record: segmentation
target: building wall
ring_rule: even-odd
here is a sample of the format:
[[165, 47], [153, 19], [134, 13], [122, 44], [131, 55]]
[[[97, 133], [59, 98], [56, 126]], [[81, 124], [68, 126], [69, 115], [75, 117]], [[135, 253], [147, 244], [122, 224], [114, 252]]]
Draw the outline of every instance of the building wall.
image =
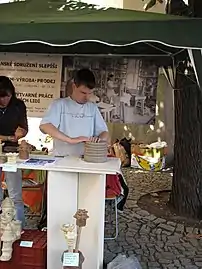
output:
[[[141, 1], [143, 0], [81, 0], [84, 2], [91, 4], [95, 4], [108, 7], [122, 8], [126, 9], [137, 10], [143, 11], [144, 4], [149, 0]], [[157, 3], [153, 8], [149, 10], [150, 12], [165, 13], [165, 8], [164, 4]]]
[[[143, 11], [143, 8], [146, 2], [148, 2], [148, 0], [143, 1], [141, 0], [123, 0], [123, 8], [126, 9], [138, 10]], [[161, 13], [165, 13], [165, 5], [163, 4], [157, 3], [154, 7], [149, 10], [150, 12]]]
[[[106, 7], [122, 8], [123, 8], [123, 0], [82, 0], [82, 2], [85, 2], [90, 4], [94, 4]], [[135, 1], [137, 0], [133, 0]]]

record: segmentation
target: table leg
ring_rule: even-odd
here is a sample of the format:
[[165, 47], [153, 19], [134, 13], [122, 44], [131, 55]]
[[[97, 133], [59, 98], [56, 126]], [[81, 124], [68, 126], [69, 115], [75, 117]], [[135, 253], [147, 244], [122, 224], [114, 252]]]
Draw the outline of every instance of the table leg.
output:
[[105, 195], [106, 175], [94, 174], [85, 174], [81, 173], [83, 174], [79, 174], [78, 200], [78, 208], [87, 210], [89, 215], [89, 219], [87, 221], [87, 225], [82, 231], [80, 249], [83, 254], [85, 258], [83, 265], [83, 269], [103, 269], [103, 261], [104, 239], [104, 230], [105, 208]]
[[62, 268], [61, 257], [63, 252], [68, 248], [61, 230], [61, 226], [64, 224], [71, 223], [74, 221], [73, 216], [77, 210], [78, 177], [78, 173], [58, 172], [50, 171], [48, 172], [47, 193], [47, 229], [48, 227], [47, 236], [47, 268], [50, 269]]

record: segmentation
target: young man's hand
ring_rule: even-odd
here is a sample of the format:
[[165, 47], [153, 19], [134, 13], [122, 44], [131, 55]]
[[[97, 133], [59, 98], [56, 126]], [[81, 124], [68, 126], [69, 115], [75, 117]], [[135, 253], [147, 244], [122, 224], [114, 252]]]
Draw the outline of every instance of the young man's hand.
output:
[[92, 142], [96, 143], [100, 142], [100, 138], [98, 137], [90, 137], [89, 141]]
[[90, 141], [90, 138], [83, 136], [79, 136], [81, 137], [71, 138], [70, 143], [71, 144], [76, 144], [84, 142], [86, 142]]

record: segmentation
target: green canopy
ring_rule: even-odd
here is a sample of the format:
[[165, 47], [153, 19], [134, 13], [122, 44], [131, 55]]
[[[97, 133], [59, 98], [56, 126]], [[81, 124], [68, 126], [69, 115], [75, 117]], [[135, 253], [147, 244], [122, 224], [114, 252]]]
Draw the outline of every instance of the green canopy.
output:
[[0, 5], [0, 45], [9, 45], [27, 42], [39, 42], [53, 46], [68, 46], [84, 42], [96, 42], [105, 45], [109, 45], [117, 48], [122, 47], [127, 47], [140, 42], [149, 43], [157, 42], [159, 44], [166, 45], [166, 47], [183, 48], [202, 48], [202, 35], [198, 34], [202, 26], [202, 19], [193, 19], [167, 15], [135, 11], [116, 9], [106, 9], [74, 1], [67, 1], [63, 0], [59, 1], [37, 0], [29, 0], [22, 2], [17, 2]]

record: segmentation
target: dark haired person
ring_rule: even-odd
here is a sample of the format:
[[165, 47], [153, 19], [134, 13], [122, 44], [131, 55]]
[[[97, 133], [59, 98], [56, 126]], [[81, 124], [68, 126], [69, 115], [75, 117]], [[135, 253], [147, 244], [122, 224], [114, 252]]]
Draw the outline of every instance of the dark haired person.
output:
[[81, 156], [84, 152], [84, 142], [91, 140], [98, 139], [107, 141], [109, 140], [108, 129], [106, 124], [96, 104], [89, 102], [89, 99], [95, 86], [95, 78], [93, 73], [88, 69], [82, 69], [74, 73], [71, 85], [70, 97], [55, 100], [48, 109], [46, 114], [42, 120], [40, 126], [40, 130], [44, 133], [50, 135], [54, 140], [53, 152], [55, 156]]
[[[27, 117], [26, 108], [24, 102], [16, 98], [15, 89], [11, 81], [8, 77], [4, 76], [0, 76], [0, 139], [4, 144], [3, 151], [9, 151], [17, 149], [18, 145], [18, 140], [26, 135], [28, 131]], [[5, 177], [8, 190], [9, 196], [13, 201], [15, 205], [16, 211], [16, 219], [22, 221], [24, 224], [24, 205], [22, 199], [22, 175], [19, 169], [16, 173], [12, 172], [6, 172]], [[3, 195], [1, 187], [0, 190], [0, 201], [4, 200], [3, 199]], [[0, 174], [1, 176], [1, 169]]]

